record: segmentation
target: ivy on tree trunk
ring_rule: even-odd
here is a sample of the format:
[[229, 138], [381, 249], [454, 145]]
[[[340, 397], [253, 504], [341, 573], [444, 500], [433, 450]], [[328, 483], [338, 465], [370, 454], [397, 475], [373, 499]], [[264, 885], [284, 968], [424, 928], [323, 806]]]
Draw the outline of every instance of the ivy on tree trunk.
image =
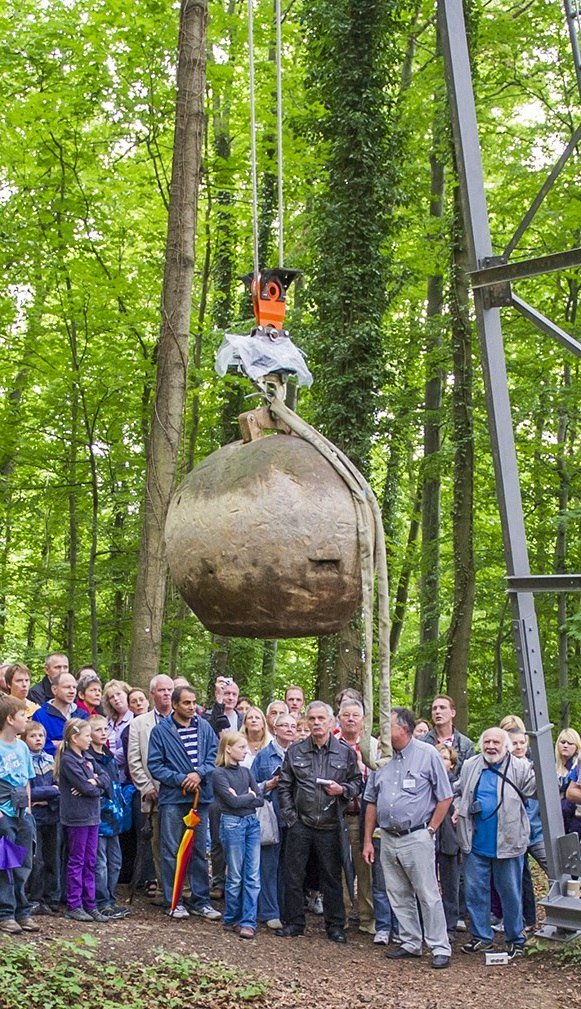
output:
[[[393, 27], [402, 4], [396, 0], [313, 0], [305, 15], [309, 58], [308, 85], [314, 101], [320, 103], [321, 113], [314, 130], [324, 150], [324, 184], [316, 197], [314, 223], [316, 238], [316, 258], [311, 286], [317, 300], [317, 321], [310, 347], [315, 380], [314, 393], [315, 424], [349, 456], [362, 473], [368, 473], [370, 449], [386, 373], [383, 326], [389, 261], [386, 252], [397, 167], [398, 141], [393, 112], [393, 99], [400, 82]], [[329, 643], [322, 643], [318, 671], [318, 693], [328, 700], [340, 683], [355, 682], [360, 659], [357, 630], [351, 625], [345, 630], [345, 642], [336, 638], [329, 654]]]

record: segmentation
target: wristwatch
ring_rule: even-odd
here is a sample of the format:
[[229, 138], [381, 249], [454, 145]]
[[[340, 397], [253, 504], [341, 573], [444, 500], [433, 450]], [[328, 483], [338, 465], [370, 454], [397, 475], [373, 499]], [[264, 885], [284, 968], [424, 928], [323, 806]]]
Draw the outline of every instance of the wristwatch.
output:
[[427, 829], [431, 837], [435, 837], [436, 833], [437, 832], [435, 828], [429, 825], [428, 825]]

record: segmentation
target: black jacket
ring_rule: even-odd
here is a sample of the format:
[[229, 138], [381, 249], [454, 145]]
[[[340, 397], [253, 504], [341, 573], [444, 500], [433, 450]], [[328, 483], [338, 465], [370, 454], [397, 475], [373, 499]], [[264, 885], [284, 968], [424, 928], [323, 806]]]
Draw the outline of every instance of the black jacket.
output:
[[46, 673], [39, 682], [31, 687], [28, 693], [28, 699], [33, 702], [41, 706], [48, 700], [53, 700], [54, 698], [51, 682]]
[[[283, 821], [290, 827], [299, 819], [307, 826], [328, 830], [335, 829], [339, 824], [339, 818], [349, 801], [362, 792], [362, 776], [359, 770], [355, 753], [351, 748], [331, 735], [327, 744], [319, 748], [313, 742], [311, 737], [291, 745], [285, 755], [278, 787], [278, 800]], [[343, 796], [329, 796], [321, 784], [316, 783], [317, 778], [331, 779], [343, 785]]]
[[[215, 734], [219, 736], [221, 728], [224, 728], [217, 721], [219, 717], [224, 715], [224, 704], [215, 701], [211, 708], [201, 713], [201, 717], [208, 721], [214, 730]], [[241, 713], [237, 713], [237, 728], [240, 729], [243, 721], [243, 716]]]
[[[453, 802], [449, 807], [445, 817], [437, 831], [437, 839], [438, 850], [442, 855], [457, 856], [461, 850], [455, 826], [451, 820], [455, 812]], [[457, 795], [458, 789], [454, 786], [459, 785], [458, 776], [454, 772], [448, 771], [448, 777], [453, 790]]]

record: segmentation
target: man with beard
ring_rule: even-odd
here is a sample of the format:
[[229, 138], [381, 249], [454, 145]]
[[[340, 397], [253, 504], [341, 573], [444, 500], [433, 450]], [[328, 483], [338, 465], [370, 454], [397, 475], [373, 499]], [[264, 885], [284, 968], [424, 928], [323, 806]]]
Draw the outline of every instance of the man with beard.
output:
[[490, 881], [494, 883], [502, 904], [507, 952], [511, 960], [524, 953], [524, 943], [522, 909], [522, 888], [523, 858], [529, 842], [530, 825], [526, 809], [526, 798], [533, 795], [536, 787], [533, 767], [528, 761], [516, 759], [511, 754], [512, 745], [507, 731], [493, 726], [482, 734], [479, 744], [482, 753], [466, 760], [460, 778], [461, 797], [456, 804], [458, 816], [457, 833], [464, 856], [465, 896], [473, 939], [462, 947], [464, 953], [485, 952], [493, 948], [493, 934], [490, 917]]

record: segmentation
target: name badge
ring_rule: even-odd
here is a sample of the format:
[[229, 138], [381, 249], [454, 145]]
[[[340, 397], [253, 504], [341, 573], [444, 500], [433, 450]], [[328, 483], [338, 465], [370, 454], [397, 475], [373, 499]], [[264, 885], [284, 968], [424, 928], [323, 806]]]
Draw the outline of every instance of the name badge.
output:
[[409, 775], [404, 778], [403, 783], [403, 788], [407, 790], [411, 790], [415, 789], [416, 785], [416, 781], [414, 777]]

